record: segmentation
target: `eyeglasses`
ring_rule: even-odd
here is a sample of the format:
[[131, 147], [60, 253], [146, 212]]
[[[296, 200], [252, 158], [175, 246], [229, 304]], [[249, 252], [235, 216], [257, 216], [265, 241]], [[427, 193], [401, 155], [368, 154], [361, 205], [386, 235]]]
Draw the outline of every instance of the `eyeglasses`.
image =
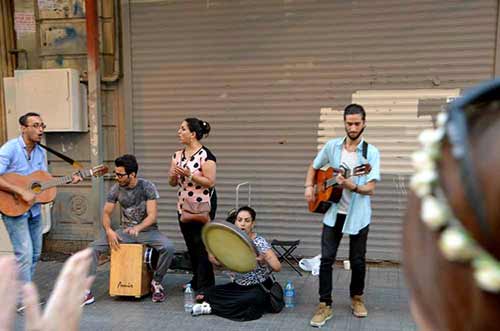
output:
[[121, 178], [125, 176], [129, 176], [128, 175], [127, 173], [119, 173], [115, 171], [114, 170], [114, 175], [119, 178]]
[[31, 127], [37, 129], [41, 128], [42, 129], [46, 129], [46, 124], [42, 123], [34, 123], [36, 124], [28, 125], [23, 125], [26, 127]]

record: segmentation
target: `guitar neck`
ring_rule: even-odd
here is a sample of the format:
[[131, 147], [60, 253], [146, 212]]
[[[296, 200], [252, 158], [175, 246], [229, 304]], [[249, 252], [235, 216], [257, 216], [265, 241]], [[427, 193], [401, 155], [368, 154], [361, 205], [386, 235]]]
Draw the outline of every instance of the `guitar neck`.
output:
[[332, 178], [331, 178], [327, 180], [326, 181], [325, 186], [326, 188], [334, 185], [337, 184], [337, 183], [334, 177]]
[[[72, 180], [72, 176], [65, 176], [63, 177], [58, 177], [42, 183], [41, 186], [42, 191], [59, 185], [70, 183]], [[83, 178], [89, 177], [92, 176], [92, 170], [80, 170], [76, 173], [79, 175]]]

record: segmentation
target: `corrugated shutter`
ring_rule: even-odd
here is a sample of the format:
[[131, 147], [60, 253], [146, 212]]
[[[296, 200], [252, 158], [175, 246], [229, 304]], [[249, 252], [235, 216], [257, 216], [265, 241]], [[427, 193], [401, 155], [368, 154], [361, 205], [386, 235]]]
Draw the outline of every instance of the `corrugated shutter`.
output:
[[[443, 89], [463, 88], [492, 77], [495, 42], [497, 1], [305, 1], [287, 1], [267, 0], [241, 1], [213, 1], [132, 1], [130, 8], [130, 26], [125, 29], [131, 33], [132, 97], [135, 152], [141, 163], [141, 175], [154, 181], [160, 189], [159, 217], [162, 229], [182, 248], [183, 242], [176, 220], [174, 190], [167, 185], [167, 173], [171, 154], [179, 148], [175, 132], [181, 120], [194, 115], [210, 122], [214, 131], [205, 142], [218, 158], [217, 187], [219, 198], [218, 219], [222, 219], [235, 202], [234, 188], [239, 182], [252, 182], [252, 204], [258, 212], [257, 231], [269, 239], [301, 239], [300, 254], [311, 255], [319, 254], [320, 218], [308, 212], [303, 197], [304, 172], [324, 137], [343, 133], [341, 129], [330, 131], [321, 114], [329, 109], [339, 110], [354, 100], [367, 104], [368, 118], [367, 140], [379, 147], [382, 153], [382, 181], [373, 200], [374, 212], [368, 251], [369, 259], [399, 260], [400, 232], [405, 203], [410, 151], [415, 147], [416, 128], [430, 124], [399, 108], [393, 111], [390, 103], [402, 98], [392, 90]], [[369, 92], [376, 89], [377, 96], [370, 101]], [[339, 256], [347, 255], [343, 244]], [[335, 125], [342, 125], [339, 118]]]

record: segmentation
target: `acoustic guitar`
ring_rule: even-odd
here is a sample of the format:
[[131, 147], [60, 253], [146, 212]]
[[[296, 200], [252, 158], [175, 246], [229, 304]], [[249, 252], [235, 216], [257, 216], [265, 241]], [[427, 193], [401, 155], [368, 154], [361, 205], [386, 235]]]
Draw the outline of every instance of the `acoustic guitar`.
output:
[[[72, 181], [72, 176], [67, 176], [55, 178], [45, 171], [41, 170], [32, 173], [26, 176], [15, 173], [6, 173], [1, 177], [10, 183], [20, 187], [24, 187], [28, 190], [35, 194], [35, 203], [41, 203], [43, 204], [51, 202], [55, 199], [57, 191], [56, 186], [68, 183]], [[33, 206], [25, 201], [17, 194], [0, 190], [0, 212], [5, 215], [13, 217], [20, 216], [29, 210]], [[76, 173], [83, 178], [90, 177], [96, 177], [101, 176], [108, 172], [108, 166], [100, 165], [88, 170], [80, 170]]]
[[342, 174], [345, 178], [349, 178], [351, 176], [359, 176], [367, 174], [371, 171], [371, 165], [367, 163], [354, 168], [352, 171], [344, 167], [338, 168], [329, 167], [324, 170], [320, 169], [316, 171], [314, 180], [315, 184], [314, 189], [314, 200], [308, 203], [309, 211], [316, 213], [320, 213], [324, 214], [330, 207], [334, 203], [338, 203], [341, 198], [343, 187], [337, 183], [335, 178], [338, 174]]

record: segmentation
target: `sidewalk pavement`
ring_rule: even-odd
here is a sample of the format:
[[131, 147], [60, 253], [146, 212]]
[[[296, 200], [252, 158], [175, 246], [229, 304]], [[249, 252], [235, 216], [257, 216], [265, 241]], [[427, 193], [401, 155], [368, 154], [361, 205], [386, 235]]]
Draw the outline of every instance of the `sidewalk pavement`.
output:
[[[229, 330], [234, 331], [267, 330], [300, 331], [317, 329], [308, 325], [318, 301], [318, 278], [308, 273], [301, 277], [291, 269], [286, 267], [276, 276], [283, 286], [288, 279], [293, 281], [296, 291], [296, 308], [285, 308], [280, 314], [266, 314], [259, 320], [247, 322], [236, 322], [211, 315], [193, 317], [184, 312], [182, 285], [190, 279], [190, 275], [179, 271], [169, 272], [164, 281], [168, 299], [162, 303], [153, 303], [149, 296], [140, 299], [130, 298], [112, 298], [108, 296], [109, 262], [99, 267], [97, 277], [92, 290], [96, 299], [95, 303], [84, 308], [81, 324], [81, 330], [174, 330], [178, 331], [193, 330]], [[336, 267], [334, 271], [334, 290], [333, 317], [321, 329], [325, 330], [402, 331], [413, 331], [417, 328], [409, 313], [408, 294], [404, 281], [403, 272], [399, 267], [384, 267], [370, 266], [367, 271], [365, 300], [369, 313], [368, 317], [361, 319], [352, 316], [350, 308], [349, 289], [350, 272]], [[41, 297], [48, 298], [58, 273], [62, 266], [61, 262], [50, 261], [39, 263], [35, 278]], [[16, 322], [16, 330], [24, 330], [23, 315], [18, 315]], [[227, 276], [219, 273], [216, 278], [217, 283], [224, 283], [229, 280]]]

